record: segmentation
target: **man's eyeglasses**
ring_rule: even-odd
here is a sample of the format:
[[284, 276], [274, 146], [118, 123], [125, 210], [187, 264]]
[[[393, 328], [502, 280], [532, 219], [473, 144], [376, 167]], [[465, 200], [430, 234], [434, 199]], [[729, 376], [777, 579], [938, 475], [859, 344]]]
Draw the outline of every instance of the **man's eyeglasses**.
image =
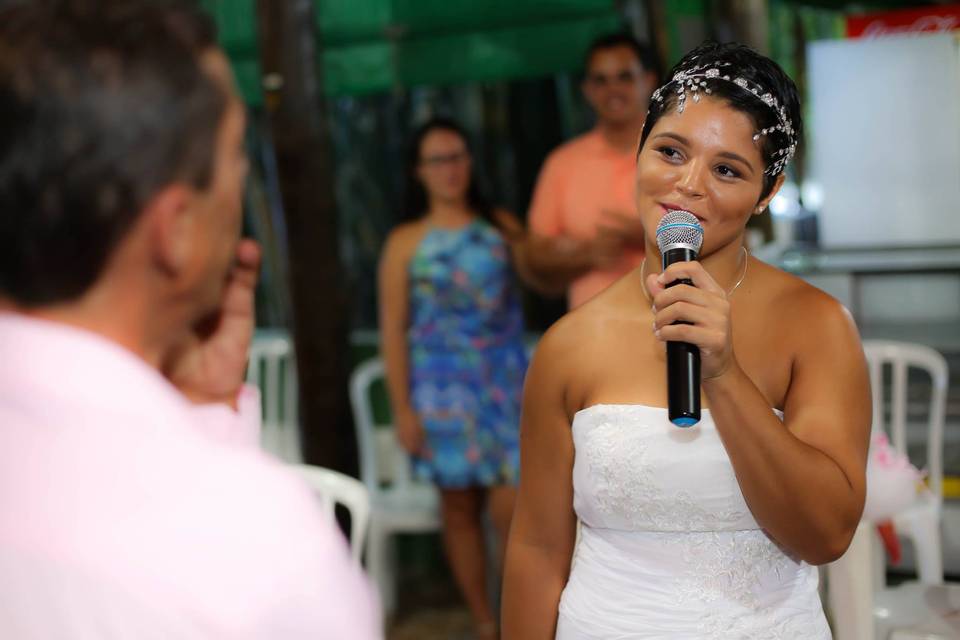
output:
[[596, 88], [604, 88], [611, 84], [628, 85], [637, 82], [640, 76], [636, 72], [630, 71], [622, 71], [622, 72], [609, 76], [602, 74], [591, 74], [587, 76], [587, 83]]

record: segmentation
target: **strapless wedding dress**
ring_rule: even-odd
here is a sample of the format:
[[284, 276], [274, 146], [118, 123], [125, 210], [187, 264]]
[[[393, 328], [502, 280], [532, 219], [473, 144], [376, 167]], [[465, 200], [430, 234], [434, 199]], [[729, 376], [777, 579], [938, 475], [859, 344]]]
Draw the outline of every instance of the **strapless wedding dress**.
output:
[[596, 405], [576, 413], [572, 428], [576, 454], [573, 472], [575, 510], [581, 522], [580, 535], [574, 554], [570, 577], [560, 600], [557, 640], [671, 639], [828, 640], [832, 637], [819, 602], [817, 569], [791, 556], [766, 535], [751, 515], [709, 412], [704, 410], [700, 424], [683, 430], [669, 423], [665, 409], [638, 405]]

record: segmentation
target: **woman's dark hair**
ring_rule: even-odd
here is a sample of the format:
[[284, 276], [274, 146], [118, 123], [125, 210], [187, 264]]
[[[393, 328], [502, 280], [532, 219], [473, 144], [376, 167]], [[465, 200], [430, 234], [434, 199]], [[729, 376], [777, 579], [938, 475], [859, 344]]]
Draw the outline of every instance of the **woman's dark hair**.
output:
[[[469, 152], [470, 146], [469, 139], [464, 129], [454, 120], [443, 117], [433, 117], [416, 129], [411, 140], [407, 157], [404, 219], [409, 220], [418, 219], [428, 211], [429, 203], [425, 188], [417, 176], [417, 168], [421, 161], [421, 147], [426, 136], [433, 131], [440, 130], [453, 132], [462, 138]], [[499, 226], [493, 214], [493, 207], [480, 190], [475, 170], [471, 170], [470, 180], [467, 195], [467, 203], [472, 211], [494, 226]]]
[[0, 8], [0, 238], [0, 293], [27, 307], [74, 300], [96, 282], [109, 257], [148, 201], [161, 189], [177, 180], [204, 189], [212, 178], [215, 141], [227, 104], [227, 94], [201, 66], [201, 56], [216, 46], [215, 29], [210, 19], [184, 2], [136, 0], [103, 3], [86, 0], [34, 0]]
[[[729, 65], [730, 75], [743, 78], [753, 85], [758, 85], [771, 94], [784, 109], [793, 126], [792, 142], [786, 133], [779, 131], [771, 131], [760, 137], [761, 151], [766, 167], [770, 167], [776, 160], [774, 154], [802, 137], [802, 118], [798, 91], [795, 84], [774, 61], [743, 45], [732, 43], [720, 44], [709, 42], [701, 45], [684, 56], [669, 73], [668, 78], [672, 79], [677, 73], [695, 66], [710, 68]], [[752, 93], [732, 82], [720, 79], [704, 79], [712, 97], [724, 99], [734, 108], [750, 116], [759, 130], [777, 126], [778, 120], [776, 112]], [[669, 83], [664, 86], [662, 102], [652, 98], [640, 139], [640, 149], [642, 149], [651, 131], [659, 119], [670, 110], [676, 107], [677, 93]], [[764, 173], [760, 200], [769, 195], [778, 176]]]

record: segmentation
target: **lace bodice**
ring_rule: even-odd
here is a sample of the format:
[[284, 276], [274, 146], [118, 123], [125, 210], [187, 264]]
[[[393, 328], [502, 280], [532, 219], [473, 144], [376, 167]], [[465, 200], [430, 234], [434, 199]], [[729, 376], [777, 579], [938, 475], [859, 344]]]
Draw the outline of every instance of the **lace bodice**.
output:
[[708, 410], [693, 428], [679, 429], [667, 421], [666, 410], [639, 405], [595, 405], [576, 414], [572, 428], [576, 454], [573, 473], [575, 509], [582, 525], [569, 581], [561, 600], [557, 639], [567, 640], [593, 638], [750, 639], [830, 639], [818, 596], [816, 570], [786, 553], [758, 527], [743, 497], [733, 469]]
[[758, 528], [742, 496], [730, 462], [706, 411], [707, 422], [682, 430], [665, 420], [650, 420], [648, 416], [656, 416], [658, 409], [633, 405], [596, 405], [578, 413], [572, 426], [577, 453], [574, 468], [575, 508], [581, 520], [593, 527], [629, 530], [660, 531], [726, 531]]

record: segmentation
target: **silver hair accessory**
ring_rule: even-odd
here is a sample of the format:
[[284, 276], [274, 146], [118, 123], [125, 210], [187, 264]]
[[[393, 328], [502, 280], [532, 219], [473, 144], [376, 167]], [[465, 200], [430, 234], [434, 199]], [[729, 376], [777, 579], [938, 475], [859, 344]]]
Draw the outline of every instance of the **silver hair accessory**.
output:
[[788, 144], [774, 152], [773, 161], [764, 173], [775, 176], [782, 172], [795, 153], [797, 144], [796, 135], [791, 121], [784, 106], [780, 105], [776, 97], [755, 82], [742, 77], [732, 77], [723, 70], [732, 64], [720, 62], [713, 65], [696, 65], [679, 71], [665, 84], [654, 91], [651, 98], [662, 104], [664, 97], [663, 92], [671, 85], [676, 85], [677, 105], [677, 112], [683, 114], [688, 90], [695, 103], [699, 102], [701, 89], [707, 95], [712, 93], [707, 81], [722, 81], [731, 82], [752, 95], [772, 109], [777, 118], [777, 125], [764, 128], [753, 135], [755, 142], [762, 136], [779, 130], [786, 136]]

